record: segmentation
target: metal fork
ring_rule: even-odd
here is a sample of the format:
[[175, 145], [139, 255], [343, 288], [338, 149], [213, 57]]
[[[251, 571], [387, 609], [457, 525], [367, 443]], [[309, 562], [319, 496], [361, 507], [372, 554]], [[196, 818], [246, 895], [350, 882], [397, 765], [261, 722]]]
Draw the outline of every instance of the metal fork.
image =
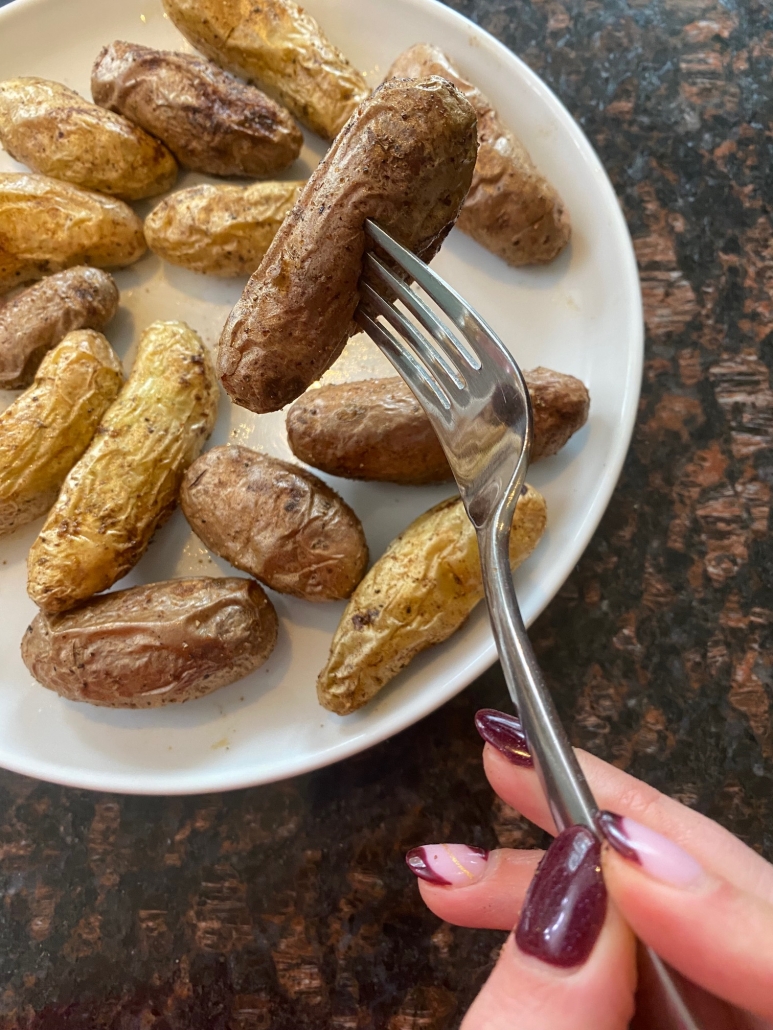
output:
[[[445, 451], [469, 517], [476, 529], [485, 591], [494, 637], [510, 695], [518, 713], [558, 831], [578, 823], [599, 836], [596, 818], [599, 810], [563, 727], [529, 641], [516, 596], [509, 560], [509, 539], [514, 513], [525, 479], [533, 434], [530, 398], [522, 373], [508, 350], [479, 315], [431, 269], [369, 219], [365, 222], [365, 233], [391, 261], [394, 267], [421, 287], [454, 326], [448, 327], [416, 292], [371, 249], [366, 252], [355, 320], [389, 359], [420, 401]], [[649, 976], [658, 986], [658, 1030], [699, 1030], [706, 1025], [693, 1014], [697, 989], [684, 981], [646, 947], [642, 957]], [[397, 298], [435, 342], [420, 331], [392, 302]], [[698, 1010], [707, 1014], [706, 1003], [714, 1000], [725, 1010], [725, 1004], [699, 991], [703, 998]], [[398, 335], [378, 321], [381, 316]]]

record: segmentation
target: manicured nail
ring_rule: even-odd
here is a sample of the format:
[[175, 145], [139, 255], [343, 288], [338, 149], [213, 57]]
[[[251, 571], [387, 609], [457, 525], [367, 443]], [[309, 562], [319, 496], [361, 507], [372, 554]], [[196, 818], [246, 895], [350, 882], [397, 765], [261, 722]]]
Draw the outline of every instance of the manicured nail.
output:
[[533, 767], [533, 762], [520, 721], [517, 717], [491, 709], [484, 709], [477, 712], [475, 718], [475, 724], [480, 736], [494, 747], [516, 766]]
[[406, 853], [406, 862], [416, 876], [433, 884], [448, 886], [466, 886], [476, 882], [482, 877], [486, 869], [489, 852], [483, 849], [457, 844], [439, 844], [417, 847]]
[[597, 820], [599, 828], [610, 845], [625, 858], [640, 865], [642, 869], [654, 878], [674, 886], [687, 887], [697, 882], [703, 876], [703, 869], [693, 857], [669, 839], [630, 818], [606, 811], [599, 813]]
[[581, 965], [590, 955], [605, 919], [607, 896], [600, 865], [600, 844], [594, 834], [583, 826], [571, 826], [558, 835], [541, 861], [528, 890], [519, 922], [515, 932], [516, 943], [522, 951], [552, 965], [566, 968]]

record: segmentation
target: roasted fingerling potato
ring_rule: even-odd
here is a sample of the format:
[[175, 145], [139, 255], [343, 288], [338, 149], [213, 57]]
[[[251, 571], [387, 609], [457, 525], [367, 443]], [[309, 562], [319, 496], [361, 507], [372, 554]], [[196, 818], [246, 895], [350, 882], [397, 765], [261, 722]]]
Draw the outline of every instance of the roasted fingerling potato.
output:
[[79, 266], [55, 274], [15, 295], [0, 306], [0, 389], [18, 389], [30, 385], [43, 357], [70, 332], [83, 328], [101, 330], [113, 317], [118, 307], [119, 293], [113, 277], [105, 271], [85, 266]]
[[194, 532], [212, 551], [275, 590], [314, 602], [348, 598], [364, 575], [368, 560], [368, 549], [361, 523], [349, 506], [325, 483], [301, 467], [239, 445], [215, 446], [192, 463], [182, 483], [180, 504]]
[[139, 561], [155, 531], [175, 509], [183, 474], [202, 449], [213, 428], [217, 411], [218, 387], [205, 346], [197, 334], [182, 322], [155, 322], [142, 334], [135, 363], [124, 389], [105, 414], [90, 447], [65, 480], [58, 499], [28, 556], [28, 593], [43, 611], [56, 612], [71, 608], [114, 584]]
[[363, 76], [325, 36], [316, 21], [292, 0], [262, 0], [258, 4], [243, 0], [163, 0], [165, 11], [178, 29], [195, 48], [225, 69], [256, 83], [310, 129], [326, 139], [334, 138], [370, 90]]
[[93, 99], [101, 107], [119, 113], [164, 143], [182, 166], [211, 175], [269, 177], [289, 166], [300, 154], [304, 138], [288, 111], [253, 86], [247, 84], [208, 61], [193, 55], [160, 50], [117, 40], [101, 51], [92, 70], [91, 87]]
[[358, 287], [366, 241], [363, 223], [370, 217], [425, 261], [433, 256], [452, 227], [471, 180], [476, 155], [476, 113], [455, 87], [438, 77], [421, 81], [391, 80], [362, 103], [312, 175], [228, 319], [220, 339], [217, 367], [225, 388], [236, 403], [257, 412], [274, 411], [296, 398], [330, 366], [344, 347], [359, 298]]
[[158, 204], [145, 220], [144, 231], [149, 248], [164, 260], [199, 273], [222, 277], [250, 275], [257, 269], [277, 231], [294, 204], [304, 182], [261, 182], [246, 186], [204, 184], [177, 191]]
[[172, 155], [162, 143], [123, 117], [95, 105], [60, 83], [36, 77], [23, 77], [0, 82], [0, 143], [13, 158], [35, 171], [86, 189], [133, 201], [159, 194], [172, 186], [177, 176], [177, 164]]
[[[383, 379], [326, 385], [308, 391], [292, 404], [286, 416], [287, 437], [293, 454], [300, 460], [329, 474], [352, 479], [389, 482], [409, 485], [442, 482], [453, 477], [443, 450], [427, 416], [405, 381], [398, 376]], [[572, 376], [539, 367], [524, 374], [532, 404], [534, 433], [531, 455], [531, 462], [556, 454], [587, 421], [590, 399], [584, 383]]]
[[0, 294], [15, 287], [76, 265], [90, 265], [101, 268], [122, 267], [137, 261], [146, 250], [141, 221], [128, 205], [117, 199], [79, 188], [42, 175], [0, 172]]
[[[467, 516], [460, 497], [446, 500], [415, 520], [374, 565], [352, 595], [333, 638], [327, 664], [318, 677], [317, 690], [321, 706], [340, 715], [347, 715], [363, 706], [421, 651], [450, 637], [464, 623], [484, 592], [475, 530]], [[546, 526], [545, 499], [534, 489], [525, 485], [517, 506], [510, 537], [510, 563], [514, 569], [532, 553]]]
[[570, 218], [558, 193], [534, 164], [523, 144], [503, 123], [487, 98], [457, 70], [451, 61], [438, 47], [427, 44], [417, 44], [398, 57], [387, 74], [387, 79], [393, 77], [423, 78], [429, 75], [439, 75], [451, 82], [465, 95], [477, 112], [479, 149], [472, 184], [457, 222], [459, 228], [513, 267], [545, 263], [554, 259], [568, 243], [571, 233]]
[[70, 332], [43, 360], [29, 389], [19, 396], [0, 416], [0, 537], [45, 514], [54, 503], [65, 477], [87, 448], [104, 413], [116, 398], [123, 383], [122, 367], [106, 339], [92, 329]]
[[115, 708], [150, 708], [197, 699], [249, 674], [265, 662], [275, 645], [278, 623], [274, 608], [259, 585], [243, 578], [201, 578], [173, 580], [131, 588], [96, 597], [70, 612], [52, 615], [39, 612], [27, 630], [21, 644], [22, 659], [35, 680], [68, 700]]

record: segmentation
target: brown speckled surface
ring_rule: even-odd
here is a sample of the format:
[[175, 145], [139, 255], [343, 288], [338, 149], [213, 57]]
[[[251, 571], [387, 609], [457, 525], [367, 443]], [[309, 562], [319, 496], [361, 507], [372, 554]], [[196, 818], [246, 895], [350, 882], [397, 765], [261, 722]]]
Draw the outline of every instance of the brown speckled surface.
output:
[[[612, 505], [586, 554], [532, 635], [574, 740], [719, 820], [769, 857], [773, 856], [772, 803], [773, 557], [768, 529], [773, 475], [773, 246], [771, 242], [773, 14], [768, 3], [694, 0], [577, 0], [573, 3], [454, 0], [453, 5], [510, 45], [556, 90], [600, 152], [628, 217], [641, 267], [648, 334], [644, 389], [633, 447]], [[473, 712], [500, 703], [505, 691], [496, 670], [436, 714], [395, 739], [336, 767], [276, 786], [188, 800], [127, 798], [59, 788], [0, 772], [0, 1030], [298, 1030], [302, 1028], [441, 1030], [455, 1026], [490, 966], [503, 935], [443, 926], [423, 908], [402, 857], [408, 846], [447, 839], [485, 846], [535, 844], [540, 837], [494, 799], [482, 775]]]

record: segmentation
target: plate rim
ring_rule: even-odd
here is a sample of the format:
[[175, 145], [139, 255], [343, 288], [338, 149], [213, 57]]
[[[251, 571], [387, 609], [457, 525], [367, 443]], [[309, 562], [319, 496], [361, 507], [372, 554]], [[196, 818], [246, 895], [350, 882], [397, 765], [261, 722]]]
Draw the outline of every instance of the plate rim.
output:
[[[574, 536], [576, 558], [554, 590], [544, 591], [526, 626], [530, 626], [548, 606], [586, 550], [605, 513], [616, 488], [630, 447], [637, 417], [643, 372], [645, 330], [641, 286], [632, 239], [614, 187], [591, 141], [554, 91], [514, 52], [485, 29], [438, 0], [402, 0], [407, 5], [418, 10], [430, 8], [438, 18], [483, 38], [505, 63], [515, 62], [525, 82], [551, 109], [565, 135], [580, 149], [609, 201], [608, 208], [615, 232], [627, 242], [624, 266], [619, 269], [631, 293], [632, 306], [627, 315], [631, 328], [620, 422], [617, 428], [615, 445], [610, 454], [606, 479]], [[361, 733], [307, 758], [275, 762], [268, 774], [241, 769], [203, 768], [192, 775], [190, 769], [166, 774], [156, 774], [159, 783], [136, 785], [131, 782], [137, 773], [110, 771], [101, 774], [98, 786], [90, 775], [82, 776], [39, 758], [18, 762], [0, 753], [0, 766], [8, 771], [67, 787], [140, 796], [181, 796], [216, 793], [273, 783], [309, 773], [351, 757], [377, 745], [417, 723], [447, 703], [490, 668], [498, 658], [490, 627], [485, 648], [448, 681], [448, 687], [441, 699], [431, 695], [424, 703], [398, 707], [375, 728], [367, 729], [367, 743], [361, 743]], [[0, 8], [0, 32], [5, 21], [21, 9], [44, 7], [51, 0], [14, 0]]]

